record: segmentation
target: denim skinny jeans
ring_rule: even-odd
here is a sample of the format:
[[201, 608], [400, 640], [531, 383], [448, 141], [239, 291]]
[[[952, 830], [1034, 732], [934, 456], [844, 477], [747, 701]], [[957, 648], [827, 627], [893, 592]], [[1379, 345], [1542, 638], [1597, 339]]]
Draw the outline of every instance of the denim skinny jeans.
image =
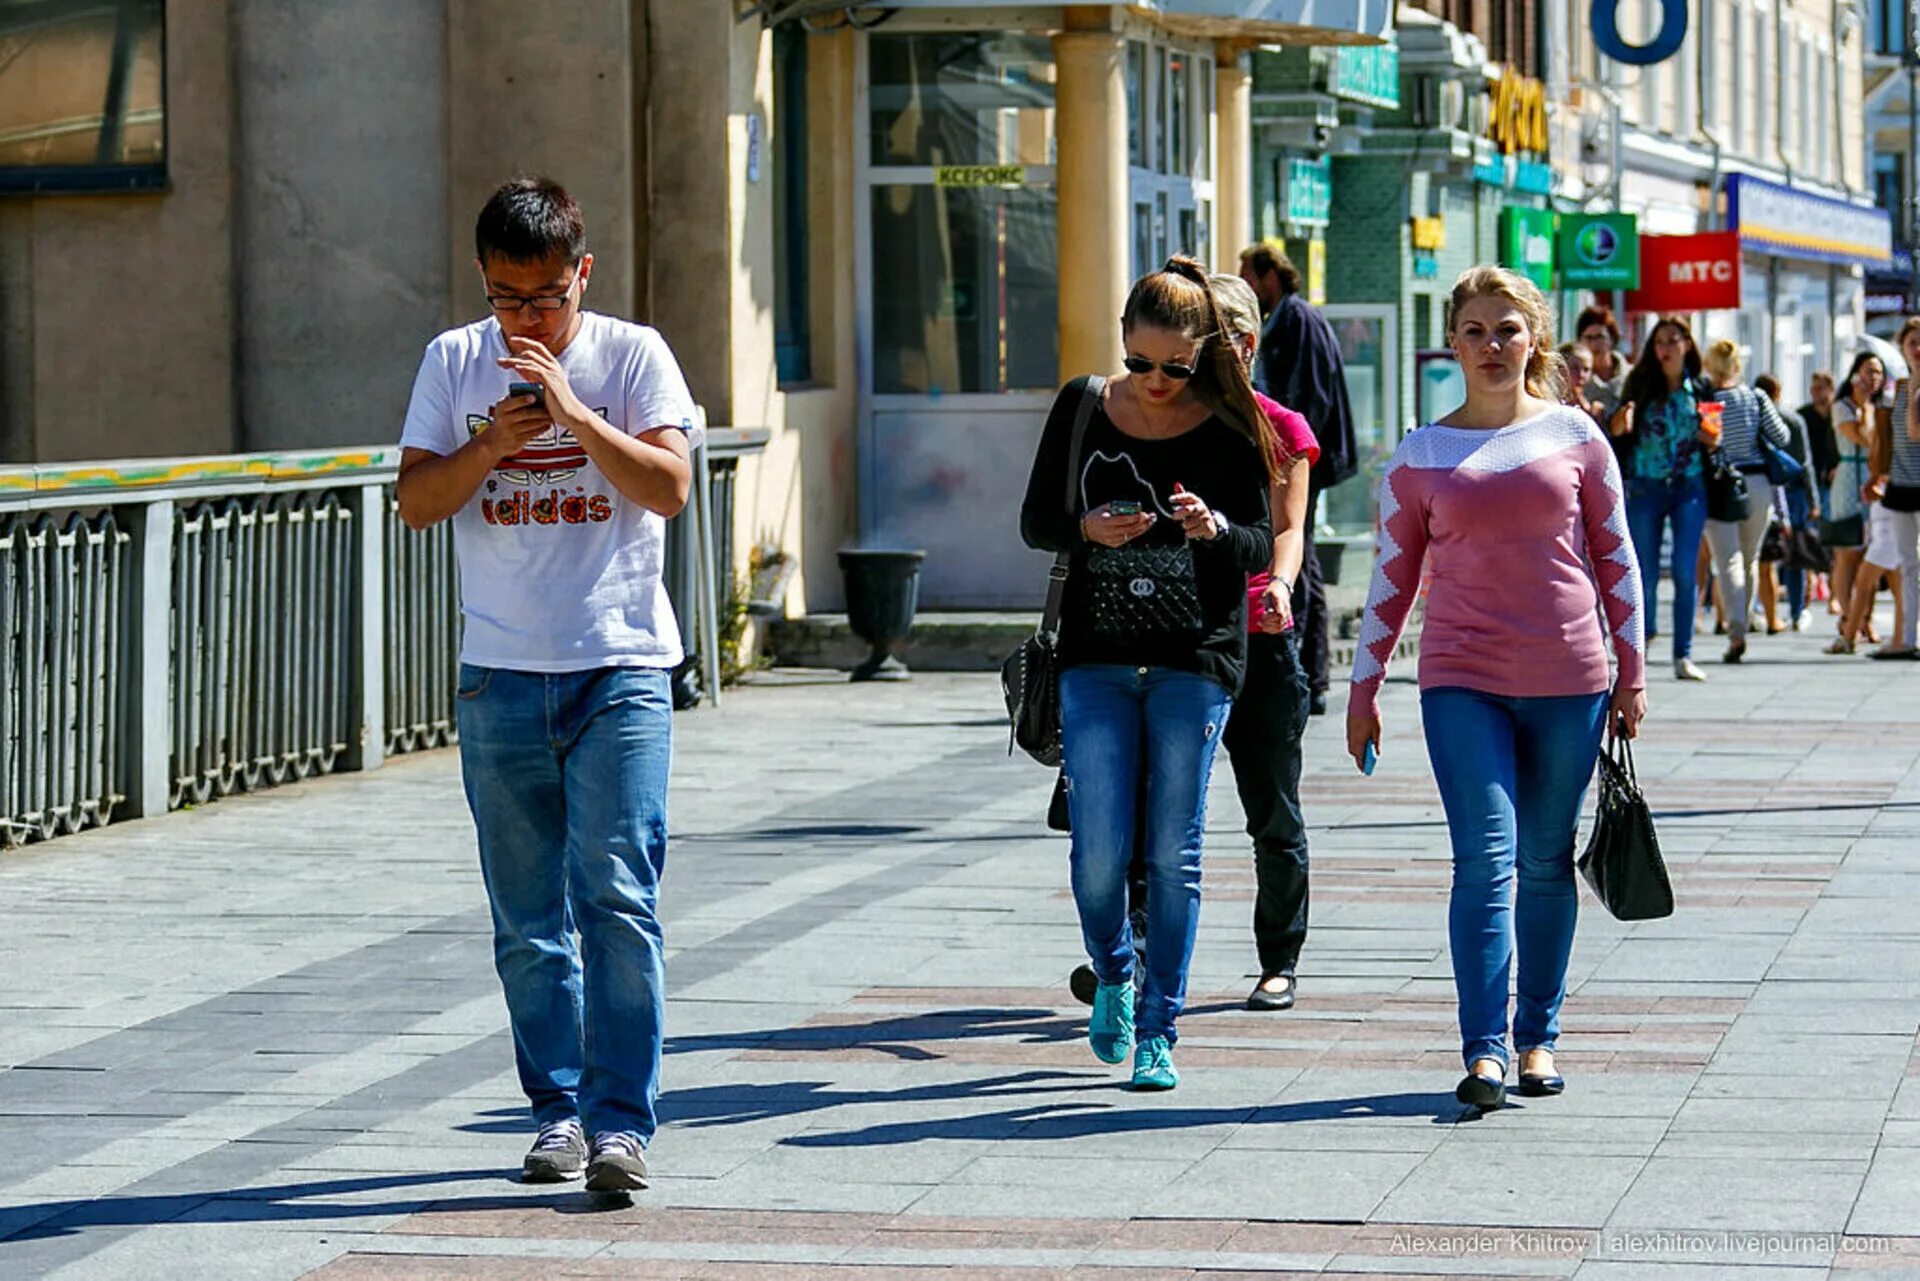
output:
[[1706, 482], [1699, 475], [1670, 480], [1628, 479], [1626, 506], [1630, 537], [1643, 578], [1642, 591], [1649, 642], [1655, 633], [1663, 529], [1671, 521], [1672, 535], [1670, 570], [1674, 586], [1672, 621], [1672, 656], [1675, 661], [1690, 657], [1698, 599], [1697, 580], [1699, 550], [1707, 520]]
[[672, 716], [668, 672], [653, 669], [611, 668], [559, 674], [528, 673], [461, 665], [456, 708], [464, 786], [477, 829], [481, 868], [493, 915], [496, 967], [505, 991], [519, 1077], [538, 1123], [580, 1116], [589, 1132], [630, 1131], [646, 1144], [656, 1130], [655, 1104], [663, 1045], [664, 941], [656, 910], [667, 839], [666, 797], [671, 754]]
[[1136, 1006], [1136, 1033], [1140, 1041], [1158, 1035], [1174, 1041], [1200, 909], [1201, 852], [1207, 784], [1232, 701], [1224, 687], [1206, 677], [1166, 668], [1082, 664], [1067, 669], [1060, 678], [1065, 765], [1072, 823], [1071, 880], [1086, 951], [1101, 983], [1131, 982], [1135, 956], [1128, 907], [1128, 870], [1138, 838], [1148, 880], [1146, 972]]
[[1481, 1057], [1508, 1063], [1508, 995], [1515, 954], [1519, 957], [1511, 1033], [1516, 1050], [1555, 1047], [1577, 914], [1574, 845], [1581, 804], [1596, 764], [1608, 699], [1607, 693], [1562, 697], [1507, 697], [1464, 688], [1435, 688], [1421, 693], [1424, 733], [1449, 825], [1453, 862], [1449, 931], [1464, 1059], [1469, 1066]]

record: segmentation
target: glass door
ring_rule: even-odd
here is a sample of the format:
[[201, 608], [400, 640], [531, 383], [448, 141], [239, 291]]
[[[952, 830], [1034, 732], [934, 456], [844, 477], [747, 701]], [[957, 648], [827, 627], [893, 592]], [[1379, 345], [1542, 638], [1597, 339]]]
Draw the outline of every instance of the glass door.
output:
[[1173, 46], [1136, 40], [1128, 42], [1126, 62], [1133, 242], [1133, 274], [1136, 278], [1160, 267], [1172, 253], [1189, 255], [1212, 267], [1214, 255], [1212, 223], [1214, 162], [1211, 124], [1214, 106], [1214, 65], [1210, 56]]

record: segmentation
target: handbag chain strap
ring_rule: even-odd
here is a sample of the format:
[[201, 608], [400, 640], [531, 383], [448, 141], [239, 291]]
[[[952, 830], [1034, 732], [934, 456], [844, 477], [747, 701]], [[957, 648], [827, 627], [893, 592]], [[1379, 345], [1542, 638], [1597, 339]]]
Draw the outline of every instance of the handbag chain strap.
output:
[[[1075, 413], [1066, 472], [1064, 506], [1070, 515], [1075, 509], [1078, 490], [1078, 474], [1085, 436], [1093, 410], [1102, 400], [1107, 379], [1100, 375], [1092, 375], [1088, 379]], [[1058, 633], [1072, 553], [1064, 551], [1057, 554], [1055, 562], [1049, 572], [1049, 587], [1040, 628], [1042, 632], [1053, 635]]]

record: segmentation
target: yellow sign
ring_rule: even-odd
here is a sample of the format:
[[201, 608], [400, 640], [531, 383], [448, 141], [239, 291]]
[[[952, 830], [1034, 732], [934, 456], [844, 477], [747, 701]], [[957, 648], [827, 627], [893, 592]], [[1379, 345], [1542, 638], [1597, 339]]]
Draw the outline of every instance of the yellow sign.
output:
[[1490, 108], [1487, 135], [1499, 145], [1503, 153], [1526, 152], [1543, 154], [1550, 150], [1546, 90], [1542, 81], [1521, 75], [1508, 68], [1490, 90]]
[[1324, 240], [1315, 239], [1307, 241], [1307, 287], [1309, 303], [1314, 306], [1324, 306], [1326, 302], [1326, 244]]
[[940, 166], [935, 168], [935, 185], [939, 187], [1018, 187], [1024, 184], [1024, 167], [1020, 165], [1000, 165], [996, 166]]
[[1416, 250], [1438, 251], [1444, 249], [1446, 244], [1446, 230], [1444, 220], [1438, 217], [1413, 217], [1411, 221], [1412, 248]]

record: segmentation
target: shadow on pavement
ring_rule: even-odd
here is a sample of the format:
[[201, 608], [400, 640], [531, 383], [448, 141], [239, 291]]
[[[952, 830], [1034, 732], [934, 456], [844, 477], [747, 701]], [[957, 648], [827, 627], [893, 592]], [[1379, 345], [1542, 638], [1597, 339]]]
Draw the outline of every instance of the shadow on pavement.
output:
[[548, 1208], [563, 1213], [595, 1213], [624, 1206], [624, 1199], [597, 1196], [578, 1189], [507, 1196], [494, 1194], [453, 1197], [426, 1194], [376, 1202], [324, 1203], [317, 1198], [456, 1183], [498, 1183], [515, 1177], [511, 1169], [490, 1168], [314, 1180], [236, 1189], [212, 1189], [154, 1195], [109, 1195], [97, 1198], [58, 1200], [0, 1210], [0, 1242], [21, 1243], [73, 1236], [94, 1228], [145, 1227], [172, 1222], [198, 1210], [197, 1222], [256, 1222], [343, 1219], [415, 1214], [427, 1211]]
[[945, 1057], [922, 1043], [1016, 1036], [1019, 1044], [1061, 1043], [1076, 1040], [1084, 1033], [1084, 1018], [1069, 1018], [1052, 1009], [956, 1009], [887, 1017], [856, 1024], [824, 1024], [720, 1034], [668, 1038], [667, 1054], [721, 1051], [766, 1050], [797, 1052], [872, 1051], [911, 1061], [934, 1061]]

